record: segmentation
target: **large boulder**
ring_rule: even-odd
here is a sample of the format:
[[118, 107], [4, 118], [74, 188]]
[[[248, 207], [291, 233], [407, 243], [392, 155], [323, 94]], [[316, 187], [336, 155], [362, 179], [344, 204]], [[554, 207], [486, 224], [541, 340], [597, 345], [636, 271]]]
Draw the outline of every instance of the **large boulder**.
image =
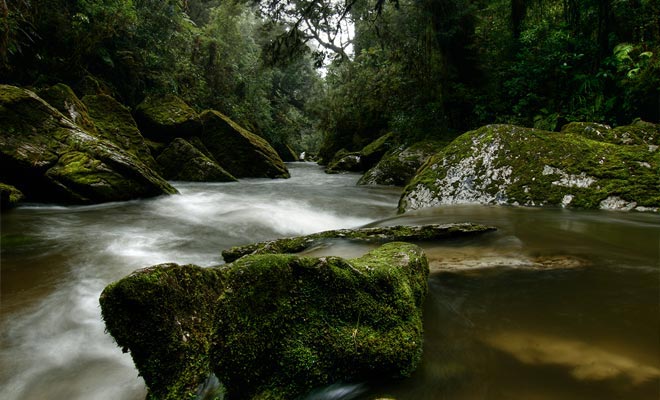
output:
[[203, 129], [201, 140], [220, 166], [237, 178], [252, 177], [277, 178], [289, 178], [289, 173], [285, 165], [277, 153], [266, 140], [246, 130], [218, 111], [208, 110], [201, 114]]
[[129, 350], [149, 389], [149, 399], [179, 399], [193, 397], [214, 375], [225, 386], [227, 399], [291, 399], [303, 395], [313, 388], [335, 382], [404, 377], [414, 371], [420, 361], [422, 349], [422, 306], [427, 290], [428, 264], [423, 251], [414, 244], [394, 242], [382, 246], [360, 258], [348, 260], [337, 257], [316, 258], [277, 254], [245, 256], [231, 264], [208, 268], [186, 265], [165, 264], [138, 271], [106, 288], [99, 299], [107, 330], [124, 350]]
[[26, 200], [65, 203], [85, 204], [148, 197], [177, 191], [141, 161], [114, 143], [86, 132], [32, 92], [14, 86], [0, 85], [0, 181], [14, 186], [24, 194]]
[[168, 142], [177, 137], [187, 137], [198, 135], [201, 130], [201, 124], [199, 116], [196, 111], [187, 104], [180, 98], [174, 95], [165, 95], [163, 96], [149, 96], [138, 105], [135, 110], [135, 118], [142, 133], [147, 137], [158, 142]]
[[107, 95], [88, 95], [83, 97], [82, 101], [87, 108], [89, 115], [93, 121], [99, 136], [108, 140], [116, 144], [127, 152], [133, 155], [153, 169], [156, 165], [155, 161], [147, 144], [129, 110], [113, 98]]
[[361, 160], [361, 154], [358, 152], [350, 152], [345, 149], [342, 149], [337, 152], [333, 158], [328, 164], [325, 170], [326, 173], [333, 174], [344, 172], [360, 172], [364, 171]]
[[428, 141], [422, 141], [414, 144], [408, 147], [402, 146], [398, 146], [384, 155], [380, 161], [363, 175], [358, 182], [358, 185], [378, 185], [401, 186], [407, 185], [414, 176], [419, 168], [433, 155], [440, 151], [447, 144]]
[[579, 134], [568, 132], [558, 133], [507, 125], [489, 125], [462, 135], [428, 161], [404, 191], [399, 204], [400, 211], [457, 203], [503, 204], [534, 206], [548, 205], [587, 208], [654, 210], [660, 207], [660, 153], [657, 145], [619, 145], [591, 139]]
[[186, 140], [181, 138], [176, 138], [156, 159], [163, 177], [170, 180], [205, 182], [203, 181], [216, 182], [223, 182], [236, 181], [236, 178], [223, 169], [213, 160], [208, 157]]

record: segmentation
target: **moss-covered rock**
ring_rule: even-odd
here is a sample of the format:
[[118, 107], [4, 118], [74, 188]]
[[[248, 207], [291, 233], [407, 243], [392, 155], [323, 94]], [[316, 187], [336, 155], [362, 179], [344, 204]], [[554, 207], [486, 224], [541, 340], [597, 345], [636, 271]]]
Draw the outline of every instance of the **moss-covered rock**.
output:
[[331, 230], [303, 236], [278, 239], [241, 246], [235, 246], [222, 252], [223, 259], [227, 262], [232, 262], [243, 256], [259, 254], [298, 253], [317, 244], [325, 239], [343, 239], [362, 242], [383, 243], [394, 241], [426, 241], [460, 237], [480, 234], [493, 231], [494, 227], [468, 223], [455, 223], [451, 224], [436, 224], [417, 226], [397, 226]]
[[107, 287], [101, 295], [100, 301], [107, 330], [122, 348], [129, 350], [149, 389], [149, 399], [178, 399], [192, 397], [209, 374], [213, 373], [225, 387], [227, 399], [269, 398], [274, 399], [291, 399], [304, 394], [315, 387], [335, 382], [407, 376], [418, 366], [422, 350], [422, 306], [427, 290], [428, 264], [423, 251], [415, 245], [404, 243], [389, 243], [357, 259], [347, 260], [337, 257], [313, 258], [279, 254], [247, 256], [229, 265], [205, 269], [194, 266], [162, 265], [139, 271]]
[[0, 209], [4, 210], [15, 207], [24, 197], [22, 192], [13, 186], [2, 183], [0, 183]]
[[584, 208], [655, 209], [660, 206], [660, 153], [655, 145], [619, 145], [585, 138], [582, 134], [550, 132], [507, 125], [489, 125], [462, 135], [428, 161], [404, 191], [399, 204], [400, 211], [458, 203], [505, 204], [533, 206], [556, 205]]
[[362, 169], [367, 170], [371, 168], [378, 163], [387, 152], [394, 147], [396, 138], [393, 133], [388, 133], [371, 142], [360, 151], [360, 158]]
[[236, 178], [223, 169], [214, 161], [210, 159], [186, 140], [181, 138], [177, 138], [158, 156], [157, 160], [162, 176], [169, 180], [190, 181], [202, 182], [206, 181], [213, 182], [223, 182], [236, 181]]
[[574, 134], [583, 136], [590, 139], [609, 143], [625, 145], [660, 145], [660, 125], [639, 120], [630, 125], [613, 128], [607, 125], [587, 122], [572, 122], [562, 127], [561, 132]]
[[25, 195], [26, 200], [65, 203], [92, 203], [123, 200], [177, 192], [170, 185], [138, 159], [115, 144], [83, 130], [32, 92], [14, 86], [0, 84], [0, 181], [15, 186]]
[[153, 140], [161, 142], [168, 142], [177, 137], [188, 137], [199, 134], [201, 130], [201, 124], [199, 116], [196, 111], [187, 104], [180, 98], [174, 95], [166, 95], [162, 96], [152, 96], [148, 97], [135, 108], [135, 118], [142, 133], [147, 137]]
[[44, 100], [59, 111], [82, 129], [90, 133], [96, 133], [96, 128], [89, 114], [86, 106], [76, 95], [70, 87], [64, 84], [60, 83], [43, 90], [39, 91], [38, 95]]
[[83, 96], [82, 101], [86, 106], [93, 121], [99, 136], [108, 140], [116, 144], [124, 150], [135, 156], [151, 168], [155, 167], [156, 163], [147, 144], [129, 110], [113, 98], [106, 95]]
[[361, 160], [361, 156], [359, 152], [350, 152], [345, 149], [342, 149], [337, 152], [333, 158], [328, 164], [325, 170], [326, 173], [333, 174], [344, 172], [359, 172], [364, 171]]
[[434, 154], [440, 151], [447, 143], [442, 143], [427, 141], [416, 143], [409, 147], [399, 146], [385, 154], [379, 162], [362, 176], [358, 182], [358, 185], [378, 185], [401, 186], [407, 185], [414, 176], [418, 169]]
[[266, 140], [246, 130], [221, 113], [213, 110], [206, 110], [201, 115], [203, 130], [201, 138], [203, 143], [213, 156], [220, 166], [237, 178], [250, 177], [281, 178], [289, 178], [289, 172], [277, 153]]

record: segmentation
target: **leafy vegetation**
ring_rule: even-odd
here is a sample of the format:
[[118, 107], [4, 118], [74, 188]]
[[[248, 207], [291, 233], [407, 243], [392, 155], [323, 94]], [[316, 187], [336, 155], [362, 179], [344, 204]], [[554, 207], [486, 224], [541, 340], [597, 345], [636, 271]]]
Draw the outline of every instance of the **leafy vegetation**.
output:
[[199, 111], [214, 108], [266, 139], [279, 151], [291, 145], [297, 151], [320, 152], [326, 162], [341, 148], [356, 151], [389, 131], [395, 133], [399, 142], [410, 143], [424, 139], [446, 141], [465, 131], [493, 121], [554, 130], [571, 121], [592, 121], [622, 126], [637, 118], [658, 122], [660, 118], [660, 6], [659, 0], [349, 0], [343, 1], [321, 0], [185, 0], [31, 0], [0, 1], [0, 74], [2, 83], [38, 87], [66, 82], [83, 95], [85, 85], [93, 75], [105, 92], [132, 108], [150, 94], [176, 94]]

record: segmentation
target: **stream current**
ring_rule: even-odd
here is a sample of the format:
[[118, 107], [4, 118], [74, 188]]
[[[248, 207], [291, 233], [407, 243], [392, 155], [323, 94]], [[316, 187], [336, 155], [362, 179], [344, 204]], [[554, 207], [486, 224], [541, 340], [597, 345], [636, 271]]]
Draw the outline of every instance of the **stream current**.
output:
[[[220, 252], [229, 246], [332, 229], [383, 225], [473, 222], [497, 226], [499, 231], [473, 238], [423, 244], [430, 262], [429, 294], [424, 309], [424, 355], [419, 369], [409, 379], [337, 384], [314, 391], [307, 399], [559, 399], [657, 399], [660, 392], [660, 216], [649, 214], [474, 206], [453, 206], [395, 215], [399, 189], [355, 186], [357, 174], [327, 175], [315, 163], [288, 164], [293, 178], [286, 180], [245, 179], [238, 183], [173, 183], [182, 194], [152, 199], [78, 207], [28, 205], [2, 214], [0, 281], [0, 398], [8, 400], [143, 400], [147, 391], [128, 354], [123, 354], [105, 332], [97, 299], [105, 286], [137, 269], [164, 262], [191, 263], [206, 266], [223, 263]], [[359, 256], [371, 246], [333, 241], [309, 251], [309, 255]]]

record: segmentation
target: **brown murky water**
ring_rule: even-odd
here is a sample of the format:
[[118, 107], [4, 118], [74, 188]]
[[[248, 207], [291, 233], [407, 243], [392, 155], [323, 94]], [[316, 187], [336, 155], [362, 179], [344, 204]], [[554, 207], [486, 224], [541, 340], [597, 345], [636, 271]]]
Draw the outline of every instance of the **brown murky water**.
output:
[[[310, 394], [309, 399], [658, 399], [660, 391], [660, 219], [659, 215], [474, 206], [456, 206], [395, 216], [396, 189], [355, 187], [356, 175], [325, 175], [313, 164], [292, 165], [293, 179], [277, 181], [255, 180], [224, 184], [178, 184], [182, 195], [141, 201], [86, 207], [27, 206], [2, 215], [2, 234], [0, 332], [0, 391], [2, 399], [143, 399], [146, 391], [131, 362], [104, 332], [97, 299], [105, 285], [141, 267], [167, 261], [211, 265], [221, 263], [220, 250], [236, 244], [343, 227], [471, 221], [498, 226], [499, 231], [475, 238], [423, 244], [431, 263], [430, 291], [425, 306], [425, 348], [421, 367], [411, 378], [398, 381], [339, 383]], [[357, 256], [369, 247], [347, 243], [332, 243], [311, 253]]]

